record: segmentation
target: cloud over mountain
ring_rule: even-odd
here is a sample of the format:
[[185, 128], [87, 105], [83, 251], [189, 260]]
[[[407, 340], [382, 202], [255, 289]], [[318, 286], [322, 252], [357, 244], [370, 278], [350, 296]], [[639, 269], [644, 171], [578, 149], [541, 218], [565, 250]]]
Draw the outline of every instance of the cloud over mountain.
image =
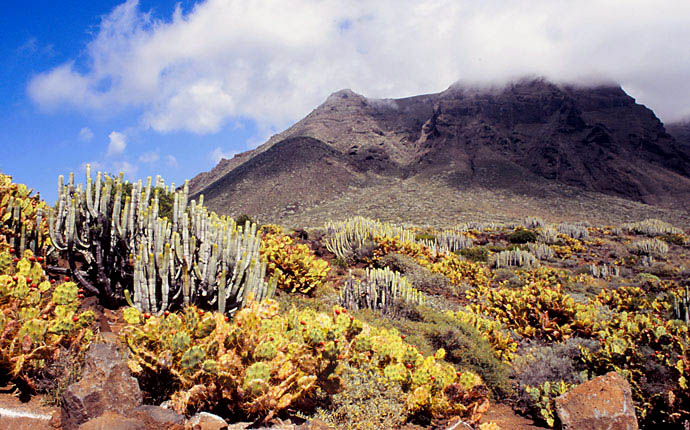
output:
[[161, 132], [184, 130], [199, 134], [216, 132], [234, 118], [253, 119], [261, 130], [280, 130], [305, 114], [333, 90], [347, 87], [374, 97], [395, 97], [440, 91], [449, 82], [459, 80], [483, 83], [504, 81], [525, 74], [541, 75], [557, 81], [616, 81], [668, 121], [690, 116], [690, 56], [686, 55], [690, 40], [690, 2], [536, 0], [526, 7], [524, 2], [506, 0], [421, 2], [410, 0], [385, 0], [370, 2], [323, 0], [267, 1], [206, 0], [185, 11], [178, 7], [171, 17], [158, 17], [140, 8], [136, 0], [128, 0], [103, 18], [81, 61], [74, 59], [35, 76], [27, 87], [34, 102], [46, 109], [72, 108], [88, 111], [137, 111], [141, 126]]

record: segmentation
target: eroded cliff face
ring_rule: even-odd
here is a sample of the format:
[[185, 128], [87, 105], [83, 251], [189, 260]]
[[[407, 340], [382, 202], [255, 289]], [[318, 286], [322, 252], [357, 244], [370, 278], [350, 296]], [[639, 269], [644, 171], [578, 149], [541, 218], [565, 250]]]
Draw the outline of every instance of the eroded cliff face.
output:
[[557, 85], [541, 79], [530, 79], [495, 88], [473, 88], [454, 86], [441, 93], [400, 99], [370, 99], [349, 90], [338, 91], [302, 120], [257, 148], [220, 163], [213, 171], [200, 174], [192, 180], [193, 197], [203, 193], [208, 204], [217, 211], [230, 214], [245, 212], [280, 218], [281, 211], [296, 212], [317, 206], [343, 195], [393, 182], [414, 180], [418, 187], [444, 186], [457, 191], [480, 188], [539, 195], [545, 186], [564, 186], [669, 207], [687, 207], [690, 200], [690, 150], [671, 136], [651, 110], [637, 103], [618, 86], [584, 87]]

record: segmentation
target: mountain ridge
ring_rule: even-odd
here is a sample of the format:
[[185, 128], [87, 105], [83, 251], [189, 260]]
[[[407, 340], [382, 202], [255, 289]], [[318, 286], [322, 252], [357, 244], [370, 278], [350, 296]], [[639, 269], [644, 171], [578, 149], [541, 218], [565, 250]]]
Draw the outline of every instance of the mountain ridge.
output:
[[[668, 208], [683, 209], [690, 208], [690, 150], [675, 140], [651, 110], [637, 103], [619, 87], [608, 85], [588, 87], [554, 84], [543, 79], [525, 79], [502, 87], [474, 88], [453, 85], [443, 92], [397, 99], [369, 99], [350, 90], [338, 90], [300, 121], [256, 148], [219, 163], [214, 169], [196, 176], [190, 183], [192, 198], [204, 193], [208, 204], [216, 211], [228, 214], [247, 213], [275, 221], [291, 217], [309, 207], [317, 206], [344, 193], [352, 193], [392, 181], [414, 181], [449, 188], [450, 193], [481, 187], [538, 195], [540, 187], [568, 187]], [[298, 171], [294, 157], [302, 157], [310, 161], [301, 165], [308, 173]], [[291, 151], [287, 142], [298, 145], [298, 150]], [[321, 154], [322, 158], [310, 156], [310, 151]], [[267, 192], [272, 198], [261, 198], [262, 192]]]

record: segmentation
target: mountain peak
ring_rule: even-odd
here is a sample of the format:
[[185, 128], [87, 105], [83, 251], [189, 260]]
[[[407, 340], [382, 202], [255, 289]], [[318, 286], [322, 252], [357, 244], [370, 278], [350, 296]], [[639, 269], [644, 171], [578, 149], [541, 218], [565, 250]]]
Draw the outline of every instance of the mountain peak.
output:
[[[544, 199], [546, 189], [596, 193], [645, 203], [690, 208], [690, 151], [669, 135], [652, 111], [638, 103], [614, 83], [557, 84], [542, 78], [526, 78], [501, 86], [483, 86], [455, 83], [444, 92], [397, 99], [369, 99], [348, 89], [335, 92], [305, 118], [256, 149], [242, 154], [193, 180], [193, 195], [204, 194], [211, 208], [222, 213], [247, 213], [275, 221], [302, 214], [309, 208], [316, 216], [335, 199], [345, 202], [355, 202], [375, 188], [382, 193], [377, 202], [410, 198], [431, 213], [454, 213], [446, 205], [455, 195], [473, 190], [492, 190], [517, 197], [507, 200], [512, 204], [525, 198]], [[432, 201], [424, 194], [431, 188], [446, 191], [441, 201]], [[396, 195], [394, 184], [411, 188], [411, 196]]]

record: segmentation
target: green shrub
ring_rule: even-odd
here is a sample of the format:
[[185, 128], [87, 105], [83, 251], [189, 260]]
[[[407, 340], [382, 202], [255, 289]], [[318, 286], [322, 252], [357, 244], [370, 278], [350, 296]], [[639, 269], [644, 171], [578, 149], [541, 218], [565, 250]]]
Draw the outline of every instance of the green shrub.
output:
[[419, 233], [415, 235], [415, 241], [429, 241], [433, 242], [436, 240], [436, 236], [434, 234], [428, 233]]
[[508, 236], [508, 240], [512, 243], [517, 244], [522, 244], [531, 242], [535, 242], [537, 239], [537, 233], [532, 230], [521, 228], [519, 228], [514, 231]]
[[477, 262], [481, 261], [482, 262], [486, 262], [489, 257], [489, 251], [486, 247], [478, 246], [477, 247], [467, 248], [460, 250], [459, 254], [471, 261]]
[[319, 418], [338, 429], [367, 430], [390, 429], [401, 427], [405, 420], [405, 412], [404, 395], [398, 384], [376, 376], [373, 370], [365, 368], [356, 368], [346, 364], [341, 375], [343, 390], [331, 397], [330, 408], [317, 411]]
[[[244, 226], [248, 220], [251, 224], [256, 222], [248, 215], [246, 214], [242, 214], [234, 218], [237, 225]], [[257, 223], [257, 229], [260, 229], [261, 225]]]
[[657, 237], [661, 240], [667, 243], [676, 245], [681, 246], [685, 245], [687, 243], [687, 239], [682, 233], [680, 234], [677, 233], [675, 234], [670, 233]]
[[[514, 377], [517, 384], [517, 394], [518, 406], [523, 410], [533, 415], [535, 419], [543, 420], [553, 426], [553, 400], [560, 390], [552, 389], [561, 385], [568, 386], [579, 384], [586, 380], [585, 373], [586, 367], [581, 360], [581, 347], [591, 351], [599, 348], [599, 342], [577, 338], [571, 338], [562, 343], [553, 344], [549, 346], [534, 346], [528, 347], [514, 360], [513, 367]], [[540, 397], [547, 396], [548, 401]], [[534, 396], [538, 391], [541, 396]]]
[[445, 361], [452, 363], [457, 367], [471, 370], [479, 375], [490, 390], [497, 396], [504, 396], [511, 393], [510, 372], [509, 366], [498, 359], [487, 339], [476, 329], [469, 325], [461, 323], [444, 312], [436, 310], [426, 306], [417, 306], [413, 309], [409, 309], [405, 319], [394, 320], [380, 317], [380, 314], [367, 310], [358, 311], [354, 315], [358, 318], [374, 326], [388, 329], [395, 328], [406, 335], [405, 341], [413, 345], [422, 353], [426, 355], [433, 354], [437, 349], [442, 348], [446, 351]]

